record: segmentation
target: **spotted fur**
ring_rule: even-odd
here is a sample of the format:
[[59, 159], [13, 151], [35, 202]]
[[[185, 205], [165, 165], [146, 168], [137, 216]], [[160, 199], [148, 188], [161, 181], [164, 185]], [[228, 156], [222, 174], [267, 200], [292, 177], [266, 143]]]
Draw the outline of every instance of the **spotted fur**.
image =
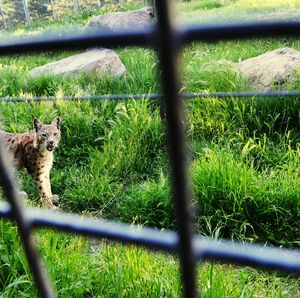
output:
[[13, 166], [18, 169], [26, 168], [28, 173], [31, 175], [37, 187], [37, 189], [46, 206], [52, 208], [54, 207], [53, 202], [57, 201], [58, 197], [52, 194], [50, 180], [50, 173], [53, 162], [53, 151], [58, 145], [61, 137], [60, 126], [60, 118], [56, 118], [50, 125], [44, 125], [36, 119], [33, 121], [35, 132], [15, 134], [0, 131], [0, 134], [4, 141], [8, 150], [11, 154]]

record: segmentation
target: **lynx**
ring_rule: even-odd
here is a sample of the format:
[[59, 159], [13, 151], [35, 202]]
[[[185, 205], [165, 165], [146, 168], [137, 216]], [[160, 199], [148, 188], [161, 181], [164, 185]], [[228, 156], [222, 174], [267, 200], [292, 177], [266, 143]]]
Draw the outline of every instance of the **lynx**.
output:
[[50, 208], [55, 208], [54, 203], [58, 202], [58, 196], [52, 194], [50, 180], [50, 173], [53, 162], [53, 151], [58, 145], [61, 137], [60, 126], [60, 118], [56, 118], [50, 125], [43, 125], [39, 120], [35, 119], [33, 121], [35, 132], [31, 132], [16, 134], [5, 132], [0, 130], [0, 136], [4, 142], [12, 158], [13, 166], [17, 169], [25, 168], [32, 177], [37, 187], [37, 189], [45, 205]]

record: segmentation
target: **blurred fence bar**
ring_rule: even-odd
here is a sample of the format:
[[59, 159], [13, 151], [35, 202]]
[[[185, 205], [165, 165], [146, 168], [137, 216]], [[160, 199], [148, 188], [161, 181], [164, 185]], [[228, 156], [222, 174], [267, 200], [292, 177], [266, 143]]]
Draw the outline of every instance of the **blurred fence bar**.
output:
[[[76, 34], [49, 38], [45, 37], [26, 38], [10, 40], [3, 40], [0, 44], [0, 55], [7, 55], [46, 51], [61, 50], [85, 49], [89, 47], [109, 47], [132, 46], [149, 46], [157, 49], [159, 28], [154, 26], [148, 31], [118, 32], [94, 32], [88, 31], [84, 34]], [[176, 36], [177, 44], [183, 46], [192, 42], [213, 42], [223, 40], [246, 39], [254, 38], [292, 36], [296, 37], [300, 37], [300, 22], [295, 21], [291, 22], [251, 23], [241, 24], [205, 25], [191, 26], [183, 28], [174, 28], [174, 35]]]
[[[84, 235], [101, 239], [106, 239], [129, 244], [138, 244], [150, 249], [159, 250], [176, 255], [178, 254], [178, 236], [176, 232], [170, 231], [162, 231], [133, 225], [121, 224], [106, 220], [88, 218], [77, 215], [68, 214], [61, 212], [53, 212], [36, 208], [27, 208], [26, 211], [33, 229], [43, 228], [47, 228]], [[300, 273], [300, 252], [281, 248], [267, 247], [266, 246], [211, 239], [207, 237], [193, 236], [193, 243], [197, 261], [212, 260], [217, 260], [229, 263], [234, 263], [262, 268], [265, 267], [274, 269]], [[0, 216], [12, 220], [14, 220], [9, 203], [3, 202], [0, 205]]]

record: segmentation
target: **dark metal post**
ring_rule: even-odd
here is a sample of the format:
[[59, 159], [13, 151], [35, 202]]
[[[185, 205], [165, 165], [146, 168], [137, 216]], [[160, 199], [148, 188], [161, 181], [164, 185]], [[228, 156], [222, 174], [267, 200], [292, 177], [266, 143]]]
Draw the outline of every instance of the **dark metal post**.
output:
[[170, 7], [168, 0], [155, 0], [157, 16], [158, 51], [162, 73], [163, 90], [166, 96], [165, 108], [169, 146], [169, 156], [173, 181], [173, 193], [175, 202], [177, 219], [177, 225], [179, 236], [179, 255], [181, 263], [181, 273], [183, 284], [183, 289], [184, 297], [192, 298], [197, 296], [195, 272], [196, 267], [196, 263], [192, 240], [191, 210], [190, 203], [191, 193], [189, 187], [187, 175], [187, 157], [185, 145], [185, 133], [183, 123], [183, 113], [182, 100], [179, 95], [180, 87], [180, 82], [178, 72], [178, 63], [179, 41], [171, 22]]

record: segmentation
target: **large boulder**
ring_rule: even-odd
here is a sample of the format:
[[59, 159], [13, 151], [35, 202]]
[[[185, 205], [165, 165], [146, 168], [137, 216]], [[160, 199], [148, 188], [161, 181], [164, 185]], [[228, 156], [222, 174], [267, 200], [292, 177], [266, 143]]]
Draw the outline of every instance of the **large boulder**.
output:
[[92, 73], [96, 75], [105, 75], [115, 77], [119, 77], [123, 75], [126, 71], [125, 67], [120, 60], [117, 54], [113, 50], [102, 48], [94, 48], [83, 53], [71, 56], [58, 61], [54, 62], [32, 69], [29, 73], [30, 76], [35, 76], [43, 74], [65, 75], [70, 74], [88, 73]]
[[154, 22], [154, 15], [153, 8], [149, 7], [146, 7], [141, 9], [133, 11], [125, 12], [118, 12], [106, 13], [99, 16], [93, 17], [87, 25], [92, 27], [96, 27], [100, 29], [112, 31], [116, 32], [122, 30], [129, 31], [133, 31], [139, 29], [145, 29], [150, 27]]
[[245, 60], [235, 65], [238, 71], [243, 75], [249, 79], [251, 84], [254, 89], [266, 90], [270, 90], [274, 88], [283, 86], [287, 81], [295, 80], [296, 78], [295, 73], [300, 71], [300, 52], [295, 50], [291, 48], [280, 48], [273, 51], [267, 52], [259, 56]]

